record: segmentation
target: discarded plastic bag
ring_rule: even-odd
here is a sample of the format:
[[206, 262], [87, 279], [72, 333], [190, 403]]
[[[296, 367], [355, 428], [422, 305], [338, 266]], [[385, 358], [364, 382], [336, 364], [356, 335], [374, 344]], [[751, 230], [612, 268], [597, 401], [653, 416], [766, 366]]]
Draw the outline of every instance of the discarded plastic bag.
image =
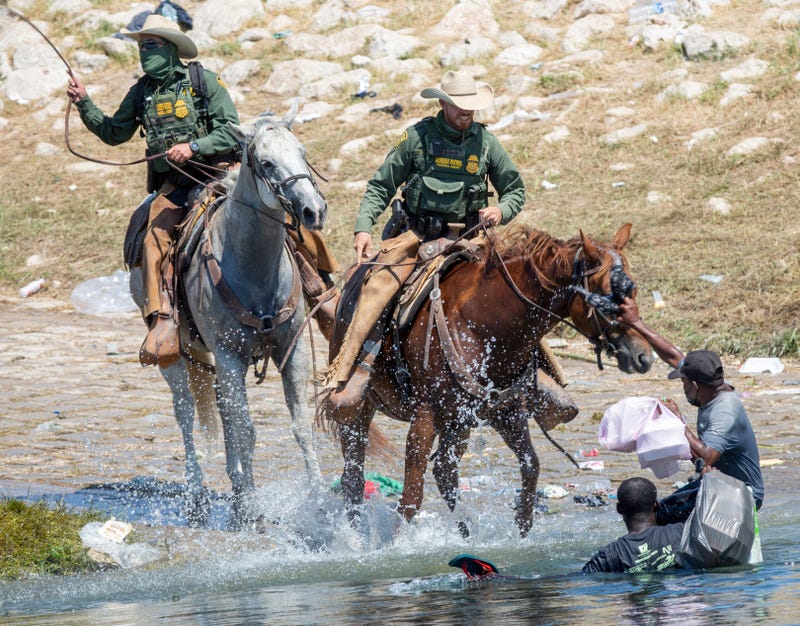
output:
[[131, 296], [129, 286], [129, 273], [118, 269], [113, 275], [100, 277], [87, 280], [75, 287], [70, 296], [70, 301], [77, 310], [83, 313], [92, 314], [121, 313], [135, 311], [137, 307]]
[[693, 568], [707, 568], [760, 562], [760, 553], [751, 555], [756, 538], [755, 503], [752, 494], [742, 481], [718, 471], [712, 471], [703, 475], [694, 510], [685, 525], [679, 551], [679, 557], [684, 565]]
[[768, 372], [774, 374], [781, 373], [784, 369], [784, 365], [779, 358], [761, 357], [753, 357], [747, 359], [738, 371], [744, 374], [758, 374], [764, 372]]
[[160, 559], [163, 555], [157, 548], [144, 543], [134, 543], [130, 544], [116, 541], [116, 537], [110, 539], [104, 524], [99, 522], [91, 522], [82, 527], [79, 533], [83, 545], [100, 553], [109, 556], [116, 564], [125, 569], [138, 567]]

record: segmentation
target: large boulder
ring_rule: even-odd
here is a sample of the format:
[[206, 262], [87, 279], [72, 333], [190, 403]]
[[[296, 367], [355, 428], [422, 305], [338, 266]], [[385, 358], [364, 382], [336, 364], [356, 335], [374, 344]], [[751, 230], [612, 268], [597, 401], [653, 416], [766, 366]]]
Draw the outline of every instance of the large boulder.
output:
[[342, 72], [343, 68], [340, 64], [333, 62], [298, 58], [277, 63], [273, 68], [272, 74], [262, 88], [263, 91], [283, 96], [296, 95], [304, 84], [312, 83], [326, 76]]
[[239, 30], [252, 19], [264, 19], [265, 13], [261, 0], [208, 0], [199, 7], [193, 17], [194, 21], [193, 29], [206, 32], [213, 37], [222, 37]]
[[438, 24], [429, 31], [429, 36], [435, 41], [471, 40], [476, 37], [483, 37], [494, 38], [500, 33], [500, 27], [494, 16], [490, 3], [485, 0], [460, 0], [457, 4], [450, 9]]

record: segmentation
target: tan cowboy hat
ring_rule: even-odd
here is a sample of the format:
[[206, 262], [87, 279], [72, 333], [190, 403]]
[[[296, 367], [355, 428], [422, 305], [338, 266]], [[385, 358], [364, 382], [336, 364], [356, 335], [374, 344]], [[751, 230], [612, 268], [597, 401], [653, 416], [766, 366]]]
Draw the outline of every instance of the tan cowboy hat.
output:
[[475, 111], [485, 109], [493, 103], [493, 88], [487, 83], [475, 81], [471, 74], [462, 70], [457, 71], [449, 70], [444, 75], [440, 84], [440, 88], [425, 88], [420, 93], [421, 98], [439, 99], [452, 104], [462, 109]]
[[147, 17], [141, 29], [133, 32], [125, 28], [121, 29], [120, 33], [138, 41], [141, 36], [148, 35], [160, 37], [172, 43], [176, 46], [178, 56], [182, 58], [195, 58], [198, 54], [198, 50], [194, 42], [180, 30], [178, 24], [167, 18], [157, 14], [150, 14]]

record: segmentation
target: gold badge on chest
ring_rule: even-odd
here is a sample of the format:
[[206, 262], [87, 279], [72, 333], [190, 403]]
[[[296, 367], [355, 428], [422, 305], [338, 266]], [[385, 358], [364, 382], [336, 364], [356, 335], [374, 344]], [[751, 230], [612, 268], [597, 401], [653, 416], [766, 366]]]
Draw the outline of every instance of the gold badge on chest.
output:
[[467, 160], [466, 171], [470, 174], [477, 174], [479, 167], [479, 161], [477, 155], [470, 155]]
[[181, 119], [189, 115], [189, 111], [186, 103], [183, 99], [178, 99], [175, 103], [175, 116]]

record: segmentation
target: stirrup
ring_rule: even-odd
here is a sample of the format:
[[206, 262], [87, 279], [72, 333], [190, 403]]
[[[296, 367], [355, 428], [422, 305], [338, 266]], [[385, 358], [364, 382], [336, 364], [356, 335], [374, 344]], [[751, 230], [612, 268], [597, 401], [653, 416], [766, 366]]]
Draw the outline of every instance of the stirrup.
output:
[[180, 358], [180, 343], [177, 325], [172, 315], [159, 313], [150, 327], [139, 351], [139, 360], [142, 366], [157, 365], [163, 369], [167, 368], [175, 364]]

